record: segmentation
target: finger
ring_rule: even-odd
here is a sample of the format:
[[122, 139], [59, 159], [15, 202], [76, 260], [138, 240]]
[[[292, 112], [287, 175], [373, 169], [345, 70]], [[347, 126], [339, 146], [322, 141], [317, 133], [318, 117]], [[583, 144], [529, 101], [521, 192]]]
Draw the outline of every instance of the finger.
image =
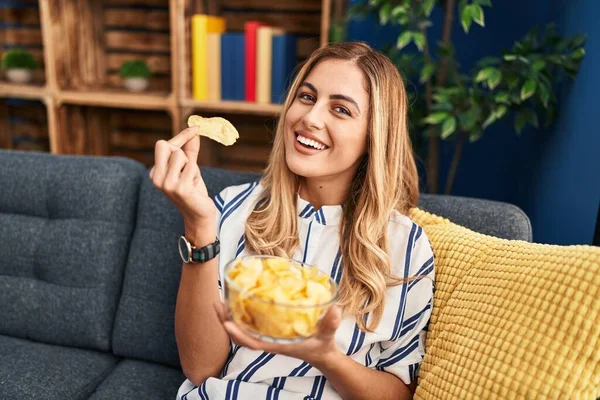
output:
[[154, 171], [155, 170], [155, 166], [153, 166], [150, 171], [149, 174], [150, 179], [152, 180]]
[[167, 172], [168, 162], [172, 152], [172, 147], [167, 141], [163, 140], [158, 140], [155, 145], [155, 154], [154, 152], [155, 160], [155, 165], [153, 169], [154, 170], [152, 179], [155, 184], [160, 187], [164, 181], [165, 176]]
[[179, 148], [182, 148], [184, 144], [198, 135], [198, 127], [189, 127], [182, 131], [167, 142]]
[[220, 321], [223, 323], [231, 319], [227, 310], [226, 304], [222, 303], [215, 303], [214, 305], [215, 311]]
[[182, 170], [188, 162], [188, 160], [182, 150], [178, 149], [172, 153], [170, 158], [167, 173], [163, 185], [162, 185], [165, 191], [173, 191], [177, 186], [179, 182]]
[[226, 321], [223, 325], [233, 341], [241, 345], [254, 350], [262, 350], [269, 353], [280, 354], [282, 350], [281, 344], [268, 342], [254, 337], [252, 336], [232, 321]]
[[195, 178], [200, 175], [199, 168], [196, 162], [192, 161], [195, 160], [188, 157], [188, 162], [184, 168], [181, 177], [181, 181], [190, 185], [195, 183]]
[[168, 141], [169, 143], [174, 146], [182, 149], [185, 153], [189, 160], [193, 160], [197, 161], [200, 148], [200, 137], [198, 136], [199, 130], [195, 127], [185, 129], [176, 136]]

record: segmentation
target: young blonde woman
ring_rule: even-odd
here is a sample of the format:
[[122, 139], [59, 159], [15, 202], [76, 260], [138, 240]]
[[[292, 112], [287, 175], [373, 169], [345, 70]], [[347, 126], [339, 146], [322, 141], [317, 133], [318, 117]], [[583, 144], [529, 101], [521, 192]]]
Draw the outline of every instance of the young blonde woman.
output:
[[[290, 89], [277, 129], [268, 166], [261, 181], [224, 189], [214, 200], [209, 197], [196, 162], [201, 142], [193, 129], [186, 129], [169, 141], [161, 141], [156, 144], [155, 166], [150, 175], [156, 187], [163, 191], [182, 213], [185, 223], [185, 238], [195, 247], [211, 246], [219, 237], [221, 254], [203, 263], [183, 263], [176, 309], [176, 336], [183, 372], [188, 379], [179, 387], [178, 399], [411, 399], [419, 367], [423, 357], [426, 329], [431, 314], [434, 275], [432, 250], [424, 231], [407, 217], [408, 210], [418, 202], [418, 180], [407, 128], [407, 101], [403, 81], [388, 58], [359, 42], [325, 46], [315, 51], [298, 73]], [[220, 280], [225, 264], [236, 257], [255, 254], [278, 255], [317, 265], [340, 284], [339, 300], [321, 321], [317, 334], [299, 343], [276, 344], [255, 339], [226, 318], [221, 305]]]

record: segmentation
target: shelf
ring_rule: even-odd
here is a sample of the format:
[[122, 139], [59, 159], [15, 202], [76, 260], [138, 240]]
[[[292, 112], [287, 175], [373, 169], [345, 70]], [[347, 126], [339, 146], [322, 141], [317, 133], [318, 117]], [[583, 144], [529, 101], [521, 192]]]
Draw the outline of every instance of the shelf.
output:
[[16, 84], [4, 82], [0, 82], [0, 97], [5, 97], [23, 99], [43, 100], [47, 92], [45, 86]]
[[133, 93], [105, 90], [100, 90], [96, 91], [88, 91], [84, 92], [72, 91], [61, 91], [56, 96], [59, 104], [64, 103], [76, 105], [97, 106], [103, 107], [132, 109], [149, 110], [165, 110], [169, 109], [170, 103], [170, 96], [165, 93]]
[[200, 110], [205, 110], [216, 111], [224, 113], [234, 113], [260, 115], [271, 116], [276, 116], [281, 112], [282, 106], [278, 104], [262, 104], [250, 102], [232, 101], [221, 101], [217, 102], [211, 101], [199, 101], [192, 99], [181, 99], [180, 105], [184, 107]]

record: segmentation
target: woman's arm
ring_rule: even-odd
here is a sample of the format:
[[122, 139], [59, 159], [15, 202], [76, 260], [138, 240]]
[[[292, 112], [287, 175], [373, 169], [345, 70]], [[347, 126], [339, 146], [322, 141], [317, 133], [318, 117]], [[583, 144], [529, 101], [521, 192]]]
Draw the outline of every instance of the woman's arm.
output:
[[338, 350], [331, 354], [324, 355], [322, 359], [310, 362], [311, 365], [321, 371], [328, 381], [340, 395], [344, 400], [377, 399], [385, 400], [390, 399], [397, 400], [412, 399], [416, 384], [416, 379], [408, 386], [396, 376], [387, 372], [376, 370], [363, 366]]
[[[218, 256], [203, 264], [183, 264], [181, 278], [177, 298], [175, 317], [175, 334], [182, 367], [184, 374], [197, 387], [209, 377], [215, 377], [219, 375], [228, 357], [230, 343], [228, 335], [219, 320], [214, 307], [221, 302], [219, 291], [217, 284], [218, 278]], [[186, 229], [186, 237], [197, 247], [202, 247], [215, 241], [216, 229]]]

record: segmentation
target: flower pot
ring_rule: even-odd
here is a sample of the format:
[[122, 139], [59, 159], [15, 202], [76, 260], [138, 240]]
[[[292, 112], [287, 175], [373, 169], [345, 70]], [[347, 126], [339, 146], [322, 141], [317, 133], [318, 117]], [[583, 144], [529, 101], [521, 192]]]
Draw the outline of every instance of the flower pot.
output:
[[20, 68], [14, 68], [6, 70], [6, 75], [9, 81], [14, 83], [23, 84], [27, 83], [31, 81], [33, 76], [32, 70], [28, 69]]
[[130, 91], [135, 92], [139, 92], [143, 91], [148, 87], [149, 83], [149, 82], [147, 78], [135, 77], [131, 77], [133, 78], [125, 78], [124, 81], [124, 86]]

